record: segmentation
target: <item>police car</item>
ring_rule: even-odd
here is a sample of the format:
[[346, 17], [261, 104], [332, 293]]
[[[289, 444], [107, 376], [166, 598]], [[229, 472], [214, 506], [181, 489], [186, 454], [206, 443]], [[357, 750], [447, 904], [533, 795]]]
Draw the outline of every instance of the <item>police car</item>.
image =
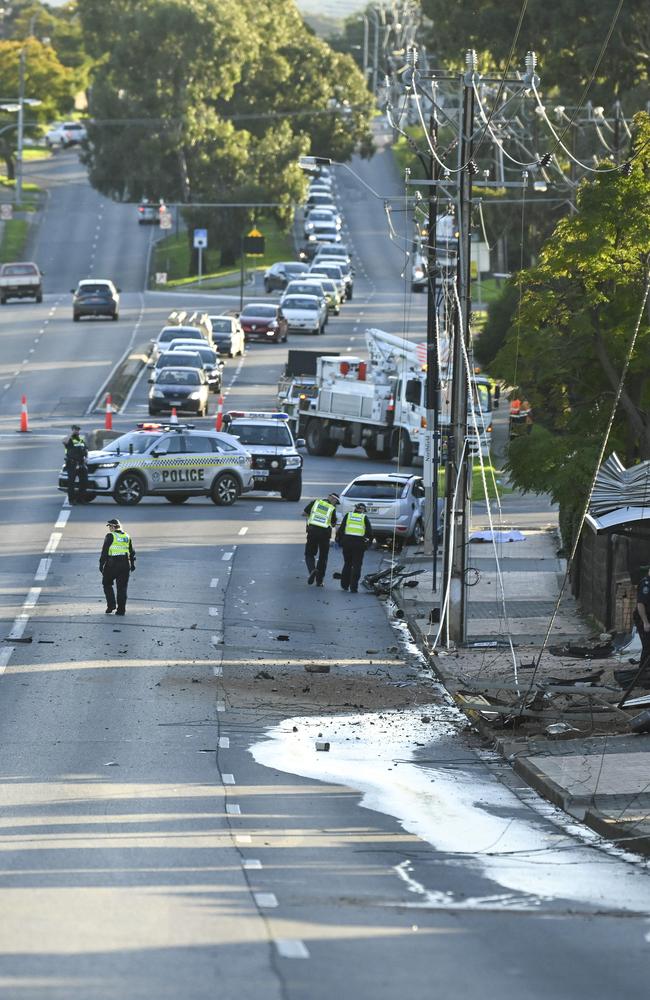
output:
[[288, 424], [289, 417], [286, 413], [261, 411], [229, 411], [224, 418], [224, 427], [252, 456], [253, 489], [279, 492], [286, 501], [298, 501], [301, 497], [303, 460], [296, 449], [306, 446], [303, 439], [295, 440]]
[[[195, 430], [192, 424], [173, 424], [143, 423], [133, 430], [106, 444], [102, 450], [89, 452], [87, 469], [88, 475], [87, 489], [83, 499], [89, 501], [101, 496], [110, 496], [120, 505], [136, 505], [146, 496], [162, 496], [171, 503], [181, 504], [193, 496], [209, 496], [216, 505], [232, 505], [243, 492], [254, 488], [251, 454], [232, 435], [203, 430]], [[59, 476], [58, 489], [67, 493], [67, 476], [64, 464]]]

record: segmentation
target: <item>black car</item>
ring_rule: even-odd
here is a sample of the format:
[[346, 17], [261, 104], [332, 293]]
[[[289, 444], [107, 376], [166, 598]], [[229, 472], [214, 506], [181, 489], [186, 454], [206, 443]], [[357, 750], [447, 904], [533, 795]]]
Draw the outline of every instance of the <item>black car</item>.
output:
[[308, 266], [301, 262], [290, 261], [288, 262], [277, 262], [271, 265], [266, 271], [264, 275], [264, 289], [268, 293], [274, 290], [284, 290], [289, 281], [305, 273]]
[[174, 340], [170, 343], [169, 352], [172, 354], [180, 352], [187, 353], [187, 351], [198, 353], [203, 361], [203, 368], [211, 391], [216, 393], [221, 391], [222, 385], [222, 372], [224, 364], [219, 359], [218, 353], [212, 348], [207, 345], [199, 345], [192, 341]]
[[206, 375], [202, 370], [193, 368], [174, 368], [170, 367], [161, 371], [156, 381], [151, 387], [149, 393], [149, 415], [154, 415], [164, 412], [168, 412], [173, 408], [180, 412], [185, 411], [191, 412], [203, 417], [207, 416], [208, 411], [209, 387]]
[[84, 279], [78, 282], [77, 288], [71, 290], [73, 295], [73, 321], [79, 321], [84, 316], [106, 316], [115, 321], [119, 319], [119, 295], [120, 289], [116, 287], [112, 281], [107, 279]]

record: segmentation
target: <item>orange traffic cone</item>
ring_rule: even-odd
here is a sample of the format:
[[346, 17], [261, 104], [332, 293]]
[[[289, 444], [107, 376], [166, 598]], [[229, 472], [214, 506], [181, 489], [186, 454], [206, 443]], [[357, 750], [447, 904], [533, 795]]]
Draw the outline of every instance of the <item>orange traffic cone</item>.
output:
[[28, 416], [26, 395], [22, 395], [21, 402], [20, 427], [20, 432], [25, 433], [29, 431]]
[[172, 407], [171, 409], [170, 424], [174, 424], [178, 423], [178, 421], [177, 412], [175, 407]]
[[220, 395], [218, 403], [218, 407], [216, 415], [215, 424], [215, 428], [217, 431], [221, 431], [223, 422], [223, 406], [224, 400], [222, 395]]
[[112, 419], [112, 398], [111, 394], [107, 394], [106, 399], [105, 424], [105, 430], [112, 430], [113, 426]]

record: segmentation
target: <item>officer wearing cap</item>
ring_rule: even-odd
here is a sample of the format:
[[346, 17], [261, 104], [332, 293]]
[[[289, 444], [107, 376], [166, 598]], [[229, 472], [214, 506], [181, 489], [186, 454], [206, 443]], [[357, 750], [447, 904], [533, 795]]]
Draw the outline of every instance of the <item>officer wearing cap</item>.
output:
[[[71, 434], [63, 440], [65, 451], [65, 461], [67, 480], [68, 501], [72, 505], [81, 500], [85, 492], [87, 483], [87, 464], [88, 450], [79, 425], [73, 424], [71, 428]], [[75, 483], [78, 479], [78, 489], [75, 498]]]
[[319, 588], [323, 586], [327, 566], [332, 527], [336, 527], [337, 521], [335, 508], [340, 503], [338, 494], [333, 492], [328, 495], [326, 499], [318, 499], [310, 502], [303, 510], [303, 516], [307, 518], [307, 537], [304, 556], [309, 575], [307, 581], [310, 586], [315, 580]]
[[354, 511], [345, 514], [337, 531], [336, 541], [342, 546], [344, 563], [340, 578], [341, 586], [343, 590], [357, 593], [364, 555], [367, 548], [373, 540], [373, 532], [371, 524], [366, 514], [366, 504], [359, 503], [354, 506]]
[[99, 568], [102, 575], [103, 587], [107, 605], [105, 613], [109, 614], [115, 611], [117, 615], [121, 616], [125, 615], [128, 584], [130, 572], [135, 571], [135, 554], [131, 537], [124, 531], [118, 519], [110, 519], [107, 523], [109, 531], [105, 537], [99, 563]]

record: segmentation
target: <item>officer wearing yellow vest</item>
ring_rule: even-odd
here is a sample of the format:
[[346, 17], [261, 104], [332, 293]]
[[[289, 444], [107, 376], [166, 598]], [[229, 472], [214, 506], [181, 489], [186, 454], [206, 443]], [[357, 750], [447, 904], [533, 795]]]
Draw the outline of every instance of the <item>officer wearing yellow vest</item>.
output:
[[315, 580], [319, 588], [323, 586], [327, 566], [332, 527], [337, 525], [336, 506], [340, 503], [338, 494], [330, 493], [326, 500], [318, 499], [311, 502], [304, 508], [303, 514], [307, 519], [307, 538], [305, 548], [305, 560], [309, 575], [307, 581], [310, 586]]
[[341, 546], [343, 551], [344, 563], [340, 578], [341, 586], [343, 590], [357, 593], [364, 555], [367, 547], [373, 541], [373, 532], [371, 524], [366, 514], [366, 505], [362, 503], [355, 504], [354, 512], [349, 512], [345, 514], [337, 531], [336, 540]]
[[123, 529], [118, 519], [112, 519], [107, 522], [107, 526], [110, 530], [105, 537], [99, 563], [99, 568], [102, 575], [103, 587], [107, 605], [105, 613], [109, 614], [116, 610], [116, 615], [123, 616], [126, 610], [127, 592], [130, 572], [135, 571], [135, 554], [131, 538]]

